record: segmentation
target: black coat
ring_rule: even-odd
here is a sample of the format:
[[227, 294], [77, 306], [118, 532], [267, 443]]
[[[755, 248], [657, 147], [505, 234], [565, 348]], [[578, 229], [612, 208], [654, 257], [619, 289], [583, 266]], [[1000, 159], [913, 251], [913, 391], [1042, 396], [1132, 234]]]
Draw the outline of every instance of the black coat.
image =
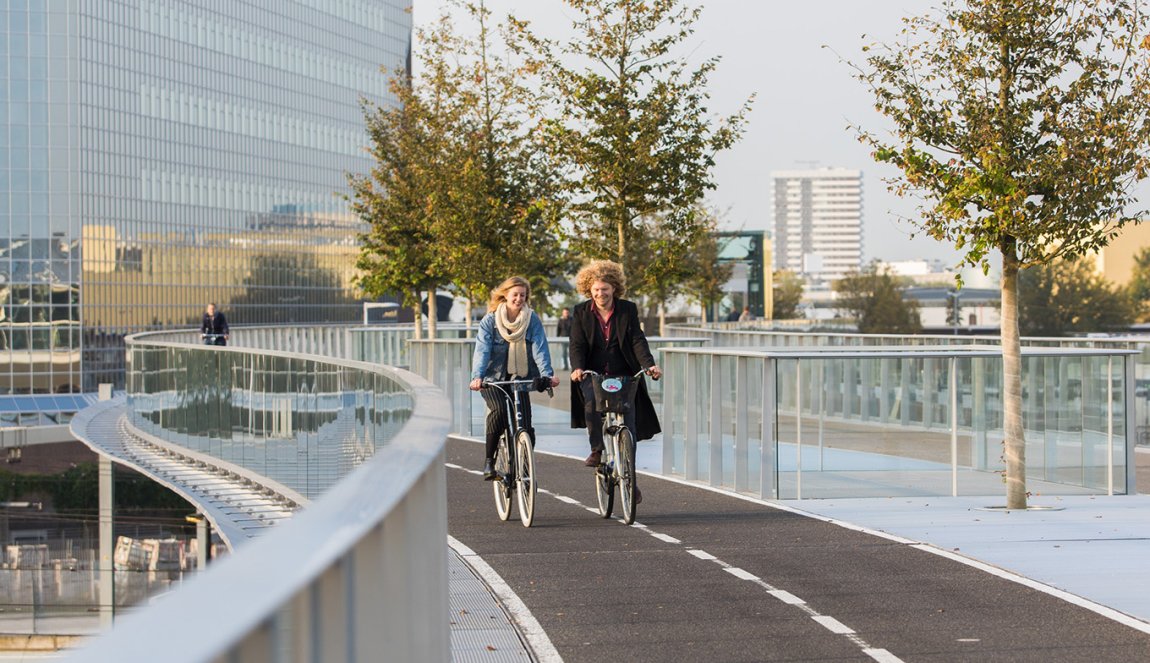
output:
[[[637, 305], [627, 300], [617, 299], [611, 323], [611, 336], [617, 339], [630, 374], [656, 365], [645, 336], [640, 326]], [[574, 307], [571, 314], [572, 321], [569, 348], [571, 369], [595, 369], [587, 365], [587, 359], [596, 345], [601, 345], [605, 342], [599, 338], [598, 325], [593, 309], [593, 301], [587, 300]], [[646, 380], [640, 380], [635, 399], [637, 440], [648, 439], [661, 432], [657, 414], [646, 388]], [[571, 389], [571, 428], [586, 428], [582, 390], [574, 382]]]

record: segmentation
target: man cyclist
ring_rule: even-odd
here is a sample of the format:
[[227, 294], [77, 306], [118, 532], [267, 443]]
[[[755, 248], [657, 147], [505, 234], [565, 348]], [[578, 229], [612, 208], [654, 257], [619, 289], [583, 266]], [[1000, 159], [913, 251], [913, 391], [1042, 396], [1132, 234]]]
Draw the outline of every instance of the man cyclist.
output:
[[[631, 376], [643, 369], [656, 380], [662, 376], [661, 369], [656, 365], [644, 333], [639, 323], [638, 308], [633, 302], [623, 299], [626, 289], [626, 278], [621, 264], [606, 260], [596, 260], [581, 269], [576, 278], [576, 289], [590, 299], [574, 306], [569, 347], [571, 378], [577, 385], [571, 391], [572, 428], [588, 428], [591, 452], [585, 461], [587, 467], [598, 467], [604, 447], [602, 425], [604, 414], [597, 412], [592, 381], [584, 379], [586, 370], [591, 370], [606, 376]], [[624, 416], [624, 421], [636, 441], [648, 439], [661, 431], [657, 415], [646, 388], [645, 381], [640, 380], [633, 405]], [[641, 493], [636, 486], [635, 495], [636, 504], [642, 501]]]

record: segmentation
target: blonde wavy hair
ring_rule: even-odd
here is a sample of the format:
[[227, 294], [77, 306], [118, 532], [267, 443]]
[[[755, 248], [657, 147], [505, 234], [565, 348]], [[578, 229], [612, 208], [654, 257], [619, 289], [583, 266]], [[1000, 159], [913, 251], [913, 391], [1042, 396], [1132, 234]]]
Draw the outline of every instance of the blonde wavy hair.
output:
[[621, 299], [626, 293], [626, 277], [621, 264], [608, 260], [593, 260], [579, 271], [576, 277], [576, 289], [586, 297], [591, 297], [591, 286], [598, 281], [606, 282], [614, 288], [614, 296]]
[[515, 287], [521, 286], [526, 289], [527, 300], [529, 303], [531, 289], [528, 280], [521, 276], [513, 276], [508, 278], [491, 291], [490, 297], [487, 307], [487, 312], [493, 312], [497, 309], [499, 305], [507, 300], [507, 294], [509, 290]]

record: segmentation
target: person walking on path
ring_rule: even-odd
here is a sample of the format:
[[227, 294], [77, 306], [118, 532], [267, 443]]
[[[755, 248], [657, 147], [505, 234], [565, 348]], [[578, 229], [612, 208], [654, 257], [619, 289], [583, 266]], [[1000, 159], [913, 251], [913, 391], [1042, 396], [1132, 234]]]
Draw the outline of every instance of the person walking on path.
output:
[[[562, 309], [561, 314], [557, 322], [557, 329], [556, 336], [562, 338], [569, 338], [571, 331], [571, 319], [569, 309], [566, 307]], [[562, 352], [563, 369], [568, 370], [570, 365], [569, 360], [569, 351]]]

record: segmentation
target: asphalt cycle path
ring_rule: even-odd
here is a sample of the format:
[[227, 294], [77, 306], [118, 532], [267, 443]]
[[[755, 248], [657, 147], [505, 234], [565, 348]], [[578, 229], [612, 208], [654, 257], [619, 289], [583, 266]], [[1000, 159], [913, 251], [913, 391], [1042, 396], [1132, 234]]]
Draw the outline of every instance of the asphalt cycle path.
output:
[[490, 484], [481, 480], [482, 446], [472, 441], [450, 440], [447, 449], [449, 533], [498, 573], [542, 628], [558, 656], [567, 662], [636, 661], [941, 661], [1124, 662], [1150, 660], [1150, 636], [1049, 595], [893, 539], [869, 534], [734, 496], [644, 475], [639, 478], [643, 496], [635, 526], [597, 516], [593, 473], [579, 460], [536, 453], [539, 490], [533, 528], [523, 528], [514, 512], [508, 523], [497, 520]]

